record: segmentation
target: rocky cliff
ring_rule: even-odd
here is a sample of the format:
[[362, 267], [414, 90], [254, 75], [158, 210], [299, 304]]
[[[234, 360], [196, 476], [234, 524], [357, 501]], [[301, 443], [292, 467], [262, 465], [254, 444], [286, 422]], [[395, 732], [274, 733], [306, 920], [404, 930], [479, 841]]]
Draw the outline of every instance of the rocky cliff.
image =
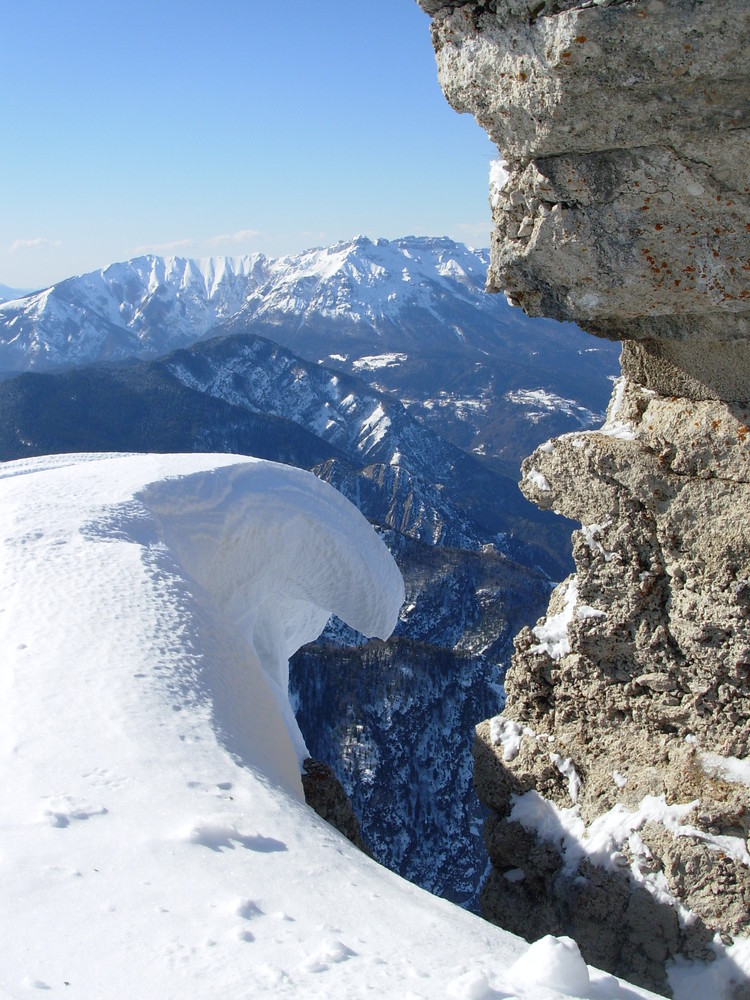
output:
[[[731, 958], [733, 936], [750, 934], [750, 624], [750, 306], [748, 249], [750, 226], [750, 7], [742, 0], [718, 4], [696, 0], [493, 0], [459, 3], [419, 0], [430, 15], [441, 85], [454, 108], [472, 113], [496, 143], [504, 164], [493, 171], [491, 198], [494, 227], [488, 285], [530, 313], [575, 321], [592, 334], [623, 341], [622, 370], [603, 429], [550, 440], [524, 462], [522, 490], [541, 507], [558, 510], [583, 525], [574, 535], [575, 575], [557, 588], [545, 619], [518, 635], [504, 714], [477, 727], [475, 783], [491, 814], [484, 833], [493, 868], [482, 897], [486, 917], [533, 938], [548, 932], [573, 934], [589, 961], [670, 994], [665, 963], [674, 956]], [[747, 996], [747, 977], [737, 967], [735, 996]]]

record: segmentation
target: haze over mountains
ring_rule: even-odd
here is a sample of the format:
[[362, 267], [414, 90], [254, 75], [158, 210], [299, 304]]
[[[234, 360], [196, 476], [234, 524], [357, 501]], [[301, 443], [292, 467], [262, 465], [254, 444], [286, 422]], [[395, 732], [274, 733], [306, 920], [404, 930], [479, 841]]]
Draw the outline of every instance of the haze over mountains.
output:
[[0, 304], [4, 302], [19, 298], [28, 294], [30, 290], [11, 287], [0, 283]]
[[335, 486], [375, 524], [400, 566], [408, 594], [392, 641], [367, 644], [337, 621], [292, 663], [291, 687], [310, 752], [335, 766], [363, 820], [363, 833], [378, 859], [427, 888], [470, 904], [484, 866], [479, 806], [470, 784], [473, 723], [497, 712], [503, 701], [502, 679], [516, 631], [543, 613], [551, 581], [567, 573], [570, 525], [526, 503], [517, 488], [519, 458], [545, 437], [599, 422], [616, 365], [617, 348], [562, 324], [532, 320], [483, 290], [487, 255], [444, 239], [407, 238], [395, 241], [362, 239], [277, 260], [256, 256], [197, 261], [144, 257], [66, 281], [0, 308], [0, 460], [74, 451], [188, 451], [250, 454], [306, 468]]

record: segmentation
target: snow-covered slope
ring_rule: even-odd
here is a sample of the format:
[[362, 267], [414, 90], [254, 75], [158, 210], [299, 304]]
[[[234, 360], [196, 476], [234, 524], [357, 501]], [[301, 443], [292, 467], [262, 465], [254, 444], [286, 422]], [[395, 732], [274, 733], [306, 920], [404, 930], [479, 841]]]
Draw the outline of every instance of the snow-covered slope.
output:
[[367, 633], [388, 634], [402, 597], [400, 578], [381, 543], [355, 509], [324, 484], [300, 471], [230, 456], [72, 456], [14, 462], [0, 468], [0, 781], [4, 790], [0, 806], [0, 995], [18, 1000], [43, 992], [74, 998], [342, 997], [553, 998], [563, 994], [615, 1000], [649, 995], [585, 968], [572, 942], [550, 938], [531, 946], [399, 880], [360, 854], [305, 807], [300, 796], [298, 736], [283, 689], [286, 657], [321, 626], [330, 609]]
[[[269, 270], [269, 279], [248, 301], [238, 315], [238, 319], [272, 317], [285, 313], [342, 318], [379, 330], [385, 319], [398, 322], [405, 309], [420, 308], [431, 313], [438, 327], [450, 325], [442, 300], [446, 294], [493, 313], [493, 299], [483, 294], [489, 255], [487, 251], [470, 249], [447, 238], [405, 237], [391, 241], [360, 236], [353, 241], [311, 250], [273, 262]], [[453, 328], [451, 332], [453, 339], [461, 339], [461, 330]]]
[[391, 241], [359, 239], [276, 259], [262, 257], [190, 259], [142, 257], [61, 282], [48, 289], [0, 306], [0, 374], [30, 370], [43, 371], [134, 357], [151, 359], [209, 336], [253, 333], [269, 338], [307, 360], [328, 364], [396, 394], [421, 419], [461, 448], [514, 465], [543, 439], [596, 422], [609, 396], [607, 377], [616, 371], [617, 346], [589, 338], [573, 325], [529, 318], [498, 296], [484, 293], [488, 254], [444, 238], [406, 237]]
[[358, 380], [343, 379], [330, 369], [308, 363], [264, 339], [244, 336], [202, 344], [191, 351], [180, 351], [164, 360], [168, 370], [186, 386], [234, 405], [290, 419], [305, 427], [337, 448], [367, 460], [396, 464], [400, 455], [411, 454], [414, 474], [424, 473], [425, 467], [447, 462], [445, 456], [434, 453], [446, 445], [417, 424], [396, 400], [377, 393]]
[[45, 290], [0, 306], [0, 371], [42, 369], [132, 356], [152, 357], [192, 343], [212, 329], [230, 321], [241, 326], [251, 321], [266, 320], [276, 324], [291, 315], [303, 321], [312, 316], [347, 320], [352, 329], [364, 324], [371, 333], [385, 320], [394, 322], [406, 308], [426, 309], [439, 329], [451, 325], [443, 304], [445, 297], [463, 299], [473, 307], [492, 312], [496, 303], [482, 292], [487, 263], [486, 251], [474, 251], [448, 240], [409, 238], [373, 242], [361, 236], [358, 240], [277, 259], [257, 255], [235, 258], [184, 259], [146, 256], [65, 280]]
[[211, 258], [199, 261], [146, 256], [66, 280], [30, 296], [0, 305], [0, 370], [15, 371], [33, 369], [40, 370], [132, 356], [152, 357], [198, 339], [204, 332], [236, 313], [251, 290], [263, 280], [265, 259], [259, 256], [236, 258]]
[[[422, 537], [433, 543], [475, 546], [511, 529], [509, 519], [531, 511], [519, 503], [516, 480], [489, 473], [476, 458], [450, 444], [417, 421], [396, 398], [368, 387], [367, 383], [304, 360], [265, 338], [239, 334], [206, 342], [168, 356], [160, 363], [186, 387], [239, 409], [285, 418], [314, 433], [356, 466], [370, 467], [380, 493], [391, 497], [392, 517], [376, 519], [414, 537]], [[353, 486], [348, 482], [350, 467], [315, 470], [360, 505], [368, 486], [359, 481]]]
[[[199, 343], [152, 362], [91, 366], [47, 374], [27, 373], [0, 382], [0, 457], [4, 460], [71, 451], [228, 451], [252, 454], [312, 469], [351, 499], [373, 521], [428, 542], [475, 547], [502, 534], [538, 542], [540, 514], [519, 495], [515, 478], [499, 475], [417, 422], [394, 396], [379, 393], [360, 380], [304, 360], [264, 338], [240, 334]], [[548, 573], [566, 573], [567, 565], [541, 555]], [[525, 530], [521, 521], [529, 514], [534, 526]]]

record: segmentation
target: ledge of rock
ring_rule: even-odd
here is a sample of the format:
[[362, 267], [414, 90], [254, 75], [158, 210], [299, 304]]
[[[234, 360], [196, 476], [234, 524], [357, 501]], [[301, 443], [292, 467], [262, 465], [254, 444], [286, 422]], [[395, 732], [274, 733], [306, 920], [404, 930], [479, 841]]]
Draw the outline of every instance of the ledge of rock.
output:
[[671, 378], [680, 394], [744, 400], [750, 375], [750, 307], [748, 247], [750, 224], [750, 62], [750, 8], [741, 0], [717, 4], [695, 0], [637, 0], [583, 3], [500, 0], [459, 4], [420, 3], [434, 18], [432, 29], [440, 80], [449, 102], [459, 111], [472, 113], [496, 143], [510, 175], [503, 188], [495, 187], [491, 196], [494, 226], [489, 288], [503, 291], [529, 314], [572, 320], [598, 336], [637, 341], [629, 352], [643, 372], [658, 368], [657, 391], [672, 392]]
[[[666, 988], [664, 962], [676, 954], [707, 958], [714, 933], [747, 935], [750, 930], [750, 766], [750, 536], [745, 515], [750, 508], [750, 410], [733, 404], [666, 398], [622, 380], [602, 431], [568, 435], [543, 445], [524, 464], [523, 492], [542, 507], [556, 509], [584, 525], [573, 537], [576, 573], [555, 591], [546, 618], [517, 637], [513, 664], [506, 678], [507, 707], [502, 719], [477, 727], [475, 780], [480, 797], [494, 812], [485, 832], [495, 871], [484, 891], [485, 915], [523, 934], [568, 933], [577, 939], [587, 960], [656, 989]], [[563, 813], [574, 808], [584, 825], [576, 836], [589, 840], [608, 825], [611, 847], [598, 871], [595, 846], [571, 866], [548, 841], [513, 821], [514, 803], [532, 789]], [[503, 874], [519, 868], [524, 880], [510, 883]]]
[[[574, 321], [593, 334], [623, 341], [622, 370], [603, 429], [546, 442], [524, 463], [522, 491], [539, 506], [560, 512], [583, 526], [574, 536], [575, 575], [555, 590], [546, 617], [517, 637], [504, 714], [477, 727], [475, 783], [491, 813], [484, 834], [493, 869], [482, 895], [485, 916], [530, 938], [561, 932], [576, 938], [587, 961], [669, 994], [665, 963], [676, 955], [705, 958], [750, 928], [750, 276], [750, 7], [742, 0], [718, 4], [700, 0], [492, 0], [464, 3], [419, 2], [430, 15], [440, 82], [453, 107], [473, 114], [497, 145], [504, 167], [493, 171], [490, 193], [494, 227], [488, 285], [531, 314]], [[748, 987], [739, 975], [736, 996]]]

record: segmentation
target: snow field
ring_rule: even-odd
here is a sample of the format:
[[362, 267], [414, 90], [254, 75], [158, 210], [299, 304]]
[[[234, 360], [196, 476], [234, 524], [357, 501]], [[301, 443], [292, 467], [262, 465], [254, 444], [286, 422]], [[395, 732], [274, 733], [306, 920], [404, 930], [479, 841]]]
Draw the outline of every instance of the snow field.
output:
[[303, 804], [298, 763], [304, 748], [284, 691], [286, 660], [297, 644], [314, 637], [331, 611], [366, 634], [388, 635], [404, 597], [400, 574], [360, 513], [325, 484], [297, 470], [227, 455], [163, 456], [65, 456], [0, 466], [0, 778], [4, 792], [0, 804], [0, 995], [15, 1000], [47, 993], [88, 1000], [251, 997], [550, 998], [573, 996], [618, 1000], [650, 995], [585, 967], [564, 939], [527, 944], [395, 877], [358, 852]]

